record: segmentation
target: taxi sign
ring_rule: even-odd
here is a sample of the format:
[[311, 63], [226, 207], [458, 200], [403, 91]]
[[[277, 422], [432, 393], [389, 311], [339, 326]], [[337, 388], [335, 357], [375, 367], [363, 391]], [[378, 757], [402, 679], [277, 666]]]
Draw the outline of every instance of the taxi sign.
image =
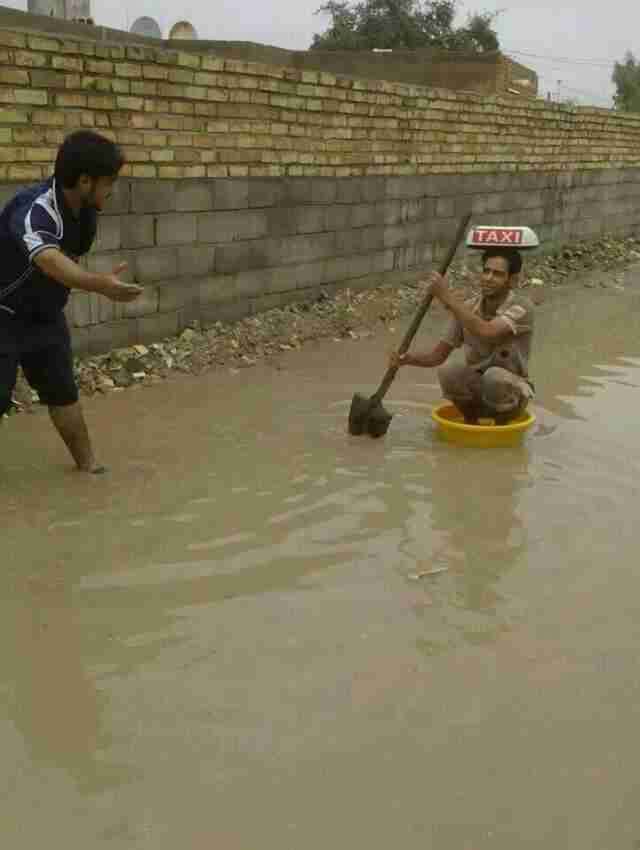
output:
[[530, 227], [514, 226], [476, 226], [471, 229], [468, 235], [466, 244], [468, 248], [484, 249], [495, 246], [516, 248], [522, 250], [538, 247], [540, 243], [537, 235]]

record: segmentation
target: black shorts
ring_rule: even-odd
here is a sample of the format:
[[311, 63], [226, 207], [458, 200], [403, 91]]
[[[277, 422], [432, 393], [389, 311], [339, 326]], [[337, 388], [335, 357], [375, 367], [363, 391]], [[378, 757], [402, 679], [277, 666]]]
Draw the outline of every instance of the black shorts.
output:
[[76, 403], [79, 396], [73, 368], [73, 358], [69, 331], [64, 314], [51, 323], [42, 324], [30, 323], [0, 311], [0, 415], [7, 412], [10, 407], [20, 365], [29, 384], [38, 394], [42, 403], [49, 406], [64, 406]]

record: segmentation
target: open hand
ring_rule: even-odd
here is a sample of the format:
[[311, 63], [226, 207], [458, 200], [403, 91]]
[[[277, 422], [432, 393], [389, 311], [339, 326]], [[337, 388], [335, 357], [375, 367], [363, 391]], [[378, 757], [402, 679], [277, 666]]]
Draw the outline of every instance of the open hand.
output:
[[103, 285], [100, 291], [106, 297], [115, 302], [130, 302], [139, 297], [144, 289], [138, 285], [126, 283], [120, 280], [120, 276], [127, 268], [127, 263], [122, 263], [114, 269], [112, 273], [105, 276]]

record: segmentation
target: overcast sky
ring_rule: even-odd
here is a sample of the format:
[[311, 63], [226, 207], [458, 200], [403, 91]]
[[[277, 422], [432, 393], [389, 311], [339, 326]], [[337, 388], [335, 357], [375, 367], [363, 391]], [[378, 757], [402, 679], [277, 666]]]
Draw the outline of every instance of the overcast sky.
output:
[[[463, 21], [468, 11], [504, 9], [497, 22], [502, 49], [538, 72], [541, 92], [596, 105], [609, 105], [613, 87], [610, 82], [613, 61], [622, 59], [628, 49], [640, 56], [640, 4], [624, 0], [601, 2], [594, 0], [576, 0], [572, 3], [549, 0], [466, 0], [460, 7], [460, 16]], [[249, 0], [181, 0], [174, 15], [160, 10], [172, 7], [158, 0], [92, 0], [92, 10], [97, 23], [123, 29], [141, 15], [152, 15], [158, 20], [164, 35], [179, 18], [190, 20], [202, 38], [255, 41], [293, 49], [307, 49], [314, 32], [323, 30], [326, 19], [313, 13], [323, 0], [272, 0], [268, 3]], [[26, 0], [4, 0], [4, 4], [26, 10]]]

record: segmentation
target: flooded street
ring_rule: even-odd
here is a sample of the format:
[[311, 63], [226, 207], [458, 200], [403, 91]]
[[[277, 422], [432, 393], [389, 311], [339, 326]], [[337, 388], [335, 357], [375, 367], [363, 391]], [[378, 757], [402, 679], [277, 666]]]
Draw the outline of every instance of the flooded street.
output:
[[[0, 574], [0, 720], [2, 845], [13, 850], [54, 847], [83, 850], [326, 850], [330, 847], [375, 850], [521, 850], [633, 850], [640, 845], [637, 746], [640, 711], [640, 578], [637, 529], [640, 459], [640, 270], [626, 275], [625, 288], [557, 291], [539, 310], [532, 371], [537, 384], [536, 427], [520, 450], [464, 450], [438, 441], [429, 414], [440, 397], [434, 372], [405, 368], [390, 391], [387, 407], [397, 413], [384, 440], [347, 437], [346, 424], [352, 394], [374, 391], [385, 368], [385, 353], [403, 329], [357, 341], [326, 341], [284, 355], [278, 365], [192, 378], [87, 401], [86, 412], [109, 477], [88, 479], [74, 473], [44, 414], [12, 418], [0, 434], [3, 569]], [[437, 337], [433, 318], [419, 336], [422, 347]]]

